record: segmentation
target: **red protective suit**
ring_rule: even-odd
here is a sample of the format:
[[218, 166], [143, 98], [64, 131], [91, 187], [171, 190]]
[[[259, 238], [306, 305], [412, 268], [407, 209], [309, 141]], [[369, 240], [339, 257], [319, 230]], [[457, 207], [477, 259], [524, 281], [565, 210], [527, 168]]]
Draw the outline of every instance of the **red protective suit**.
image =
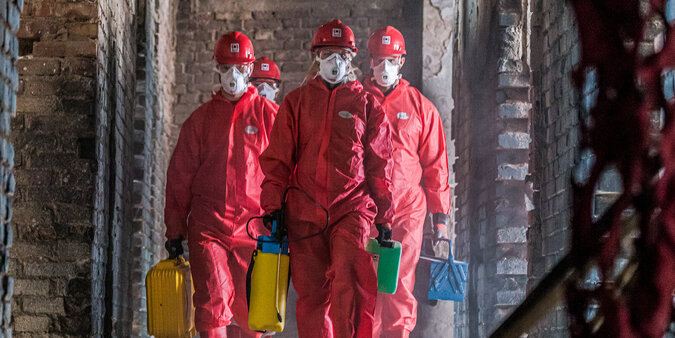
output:
[[415, 280], [415, 271], [421, 249], [424, 221], [427, 209], [432, 213], [448, 214], [450, 210], [450, 195], [448, 162], [445, 136], [441, 118], [433, 104], [405, 80], [401, 79], [396, 87], [385, 97], [375, 82], [369, 76], [364, 82], [365, 89], [374, 95], [387, 114], [392, 130], [394, 168], [392, 181], [394, 186], [395, 206], [394, 221], [392, 225], [392, 238], [402, 243], [402, 254], [399, 275], [399, 284], [395, 294], [378, 294], [375, 321], [374, 337], [407, 337], [416, 325], [417, 302], [413, 294]]
[[[238, 325], [248, 331], [249, 336], [260, 336], [248, 330], [248, 313], [246, 297], [246, 271], [256, 243], [247, 236], [245, 226], [247, 220], [262, 213], [259, 203], [263, 176], [258, 163], [258, 157], [268, 144], [270, 131], [278, 108], [276, 104], [258, 95], [255, 87], [250, 86], [237, 103], [226, 100], [220, 93], [213, 95], [211, 100], [195, 110], [182, 126], [177, 144], [170, 162], [167, 174], [165, 218], [167, 239], [181, 237], [188, 239], [189, 254], [195, 288], [194, 302], [196, 307], [196, 330], [209, 332], [216, 337], [223, 336], [219, 332], [234, 319]], [[261, 229], [253, 229], [254, 237]]]
[[[371, 257], [365, 250], [365, 242], [374, 223], [390, 223], [393, 216], [391, 182], [391, 143], [389, 127], [386, 116], [379, 106], [357, 81], [341, 84], [331, 91], [318, 76], [287, 95], [282, 104], [270, 138], [270, 145], [260, 158], [260, 163], [265, 176], [262, 187], [261, 205], [268, 212], [279, 209], [284, 189], [290, 185], [299, 187], [329, 209], [330, 225], [326, 232], [317, 237], [290, 243], [291, 275], [298, 297], [296, 315], [300, 337], [370, 337], [377, 290], [376, 274]], [[320, 232], [325, 222], [325, 214], [300, 194], [290, 192], [287, 207], [287, 223], [290, 240]]]

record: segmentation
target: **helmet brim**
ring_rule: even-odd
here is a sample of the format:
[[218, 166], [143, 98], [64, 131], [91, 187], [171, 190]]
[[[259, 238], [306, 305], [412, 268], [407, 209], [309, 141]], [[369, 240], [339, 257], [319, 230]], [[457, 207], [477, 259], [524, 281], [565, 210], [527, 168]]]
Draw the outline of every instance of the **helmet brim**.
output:
[[315, 46], [311, 46], [310, 51], [313, 52], [317, 50], [317, 49], [331, 47], [344, 48], [349, 49], [353, 52], [356, 53], [358, 48], [354, 47], [338, 45], [317, 45]]
[[377, 53], [373, 53], [369, 52], [370, 56], [375, 57], [387, 57], [396, 56], [405, 57], [406, 55], [405, 51], [404, 53], [397, 54], [391, 53], [384, 54], [382, 53], [379, 54]]
[[249, 77], [250, 82], [251, 81], [260, 80], [272, 80], [278, 83], [279, 83], [283, 82], [279, 79], [268, 77]]

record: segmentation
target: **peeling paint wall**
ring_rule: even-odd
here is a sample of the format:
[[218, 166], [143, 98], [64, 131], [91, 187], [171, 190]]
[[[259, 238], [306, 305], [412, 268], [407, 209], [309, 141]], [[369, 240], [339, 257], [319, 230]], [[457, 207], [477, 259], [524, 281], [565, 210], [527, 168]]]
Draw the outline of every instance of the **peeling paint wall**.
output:
[[[452, 96], [454, 31], [456, 23], [457, 11], [457, 0], [425, 0], [423, 10], [423, 24], [422, 91], [434, 104], [437, 108], [443, 121], [448, 149], [448, 156], [450, 168], [455, 164], [455, 155], [451, 118], [454, 105]], [[417, 326], [410, 337], [452, 337], [454, 328], [454, 302], [445, 301], [433, 302], [427, 301], [427, 294], [429, 287], [429, 280], [430, 262], [420, 261], [417, 269], [415, 295], [419, 301]], [[448, 253], [447, 248], [438, 248], [425, 253], [441, 257], [446, 257]], [[428, 221], [425, 228], [425, 233], [431, 234], [431, 225]], [[454, 191], [455, 181], [451, 170], [450, 181], [451, 186]], [[453, 232], [451, 227], [449, 234]], [[453, 207], [455, 202], [453, 197]]]
[[[454, 29], [456, 24], [457, 12], [456, 0], [426, 0], [424, 4], [423, 41], [423, 82], [422, 91], [436, 106], [443, 120], [449, 152], [448, 156], [451, 168], [455, 161], [454, 144], [451, 125], [451, 114], [454, 108], [454, 102], [452, 96], [453, 60], [455, 34]], [[450, 179], [453, 189], [455, 180], [452, 174]]]

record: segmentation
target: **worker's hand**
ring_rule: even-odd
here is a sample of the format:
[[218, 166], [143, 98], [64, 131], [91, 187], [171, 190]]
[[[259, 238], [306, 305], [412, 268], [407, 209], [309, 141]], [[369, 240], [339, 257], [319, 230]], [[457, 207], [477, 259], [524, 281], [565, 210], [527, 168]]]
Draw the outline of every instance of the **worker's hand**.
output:
[[282, 216], [281, 210], [277, 209], [263, 216], [263, 223], [265, 227], [266, 228], [271, 231], [272, 231], [273, 225], [273, 221], [277, 220], [277, 224], [279, 224], [281, 220], [281, 214]]
[[438, 224], [435, 226], [434, 233], [434, 240], [433, 244], [436, 245], [444, 239], [448, 239], [447, 232], [446, 228], [444, 224]]
[[183, 252], [183, 248], [182, 243], [183, 239], [182, 237], [178, 237], [178, 238], [166, 240], [165, 247], [169, 254], [169, 259], [174, 259], [182, 255], [184, 251]]
[[390, 225], [388, 224], [376, 224], [376, 227], [378, 231], [378, 235], [376, 239], [380, 245], [381, 246], [391, 247], [392, 234], [392, 230]]
[[434, 228], [433, 245], [437, 245], [443, 239], [448, 239], [447, 226], [450, 220], [449, 216], [445, 214], [441, 213], [434, 213], [432, 219], [433, 217]]

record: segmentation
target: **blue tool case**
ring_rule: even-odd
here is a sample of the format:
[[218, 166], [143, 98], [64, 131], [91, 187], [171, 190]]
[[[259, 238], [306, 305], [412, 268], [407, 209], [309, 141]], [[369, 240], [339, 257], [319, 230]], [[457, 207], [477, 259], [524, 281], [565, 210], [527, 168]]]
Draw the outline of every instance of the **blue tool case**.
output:
[[421, 255], [420, 259], [426, 260], [431, 262], [430, 271], [430, 278], [428, 296], [429, 300], [438, 300], [463, 301], [466, 293], [466, 287], [468, 276], [468, 264], [464, 262], [454, 261], [453, 258], [451, 241], [446, 239], [440, 239], [447, 241], [450, 247], [449, 254], [447, 259], [439, 258], [431, 256]]

